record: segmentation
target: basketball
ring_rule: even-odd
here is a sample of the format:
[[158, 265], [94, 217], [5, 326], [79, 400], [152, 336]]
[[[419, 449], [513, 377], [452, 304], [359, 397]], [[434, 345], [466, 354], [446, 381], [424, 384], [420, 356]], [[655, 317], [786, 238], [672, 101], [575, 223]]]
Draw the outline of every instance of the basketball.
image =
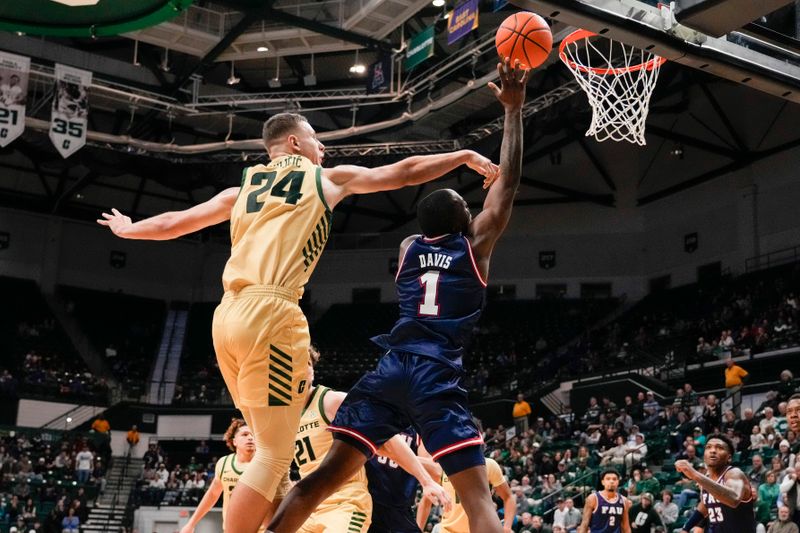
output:
[[552, 34], [546, 21], [539, 15], [529, 12], [518, 12], [506, 18], [496, 32], [495, 42], [497, 51], [501, 58], [509, 57], [512, 64], [518, 59], [522, 68], [534, 68], [539, 66], [547, 59], [552, 47]]

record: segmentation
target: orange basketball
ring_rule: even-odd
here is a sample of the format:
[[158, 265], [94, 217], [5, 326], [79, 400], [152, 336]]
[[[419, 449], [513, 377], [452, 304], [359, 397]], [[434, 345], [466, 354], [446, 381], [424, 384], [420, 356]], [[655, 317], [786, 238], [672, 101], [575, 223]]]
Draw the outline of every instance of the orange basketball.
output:
[[505, 19], [496, 33], [495, 44], [501, 58], [510, 57], [512, 65], [518, 59], [522, 68], [534, 68], [542, 64], [547, 58], [552, 48], [552, 33], [546, 21], [539, 15], [529, 12], [518, 12]]

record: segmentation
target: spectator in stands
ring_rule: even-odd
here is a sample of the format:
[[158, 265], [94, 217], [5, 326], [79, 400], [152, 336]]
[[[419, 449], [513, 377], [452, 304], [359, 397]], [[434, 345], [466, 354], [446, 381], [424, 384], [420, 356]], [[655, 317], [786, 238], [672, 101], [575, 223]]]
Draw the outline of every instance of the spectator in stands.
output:
[[[781, 371], [780, 380], [776, 391], [778, 395], [778, 400], [785, 403], [795, 393], [797, 386], [794, 380], [793, 374], [789, 369]], [[2, 383], [2, 379], [0, 377], [0, 383]]]
[[684, 449], [683, 453], [678, 455], [677, 459], [681, 459], [689, 461], [693, 467], [697, 468], [700, 463], [702, 463], [702, 459], [697, 455], [697, 450], [695, 446], [689, 443]]
[[632, 445], [628, 445], [625, 460], [626, 467], [629, 469], [641, 462], [643, 458], [647, 455], [648, 449], [647, 445], [645, 443], [645, 438], [644, 434], [638, 433], [635, 437], [635, 443]]
[[792, 453], [789, 441], [786, 439], [782, 439], [779, 444], [779, 452], [778, 456], [781, 461], [783, 470], [790, 466], [794, 466], [796, 461], [796, 455]]
[[157, 450], [157, 444], [151, 443], [148, 448], [148, 451], [143, 455], [144, 467], [147, 468], [154, 468], [162, 460]]
[[565, 507], [566, 511], [564, 515], [564, 528], [566, 533], [576, 533], [577, 529], [580, 524], [582, 517], [581, 511], [575, 508], [574, 501], [571, 497], [565, 500]]
[[766, 533], [799, 533], [798, 526], [796, 523], [791, 520], [791, 512], [788, 506], [783, 505], [778, 508], [778, 519], [771, 523]]
[[519, 393], [517, 396], [517, 400], [513, 407], [512, 414], [516, 429], [517, 435], [520, 435], [529, 430], [529, 417], [532, 411], [529, 403], [525, 399], [523, 394]]
[[[661, 488], [660, 483], [653, 475], [652, 471], [646, 466], [642, 471], [642, 479], [637, 483], [636, 490], [637, 494], [643, 495], [645, 493], [649, 493], [651, 494], [660, 492]], [[653, 503], [651, 495], [651, 504]]]
[[767, 441], [766, 437], [762, 434], [760, 426], [756, 425], [752, 428], [752, 433], [750, 437], [750, 450], [760, 450], [767, 446]]
[[526, 531], [530, 532], [533, 527], [533, 515], [529, 512], [523, 512], [520, 516], [520, 520], [516, 523], [515, 533], [521, 533]]
[[702, 457], [704, 453], [705, 443], [706, 445], [707, 437], [703, 433], [702, 427], [696, 426], [693, 430], [691, 438], [691, 444], [695, 447], [697, 455], [700, 457]]
[[24, 520], [28, 523], [32, 523], [36, 518], [37, 514], [37, 510], [33, 500], [33, 498], [28, 498], [22, 510], [22, 516]]
[[94, 461], [94, 454], [84, 445], [83, 449], [76, 455], [75, 461], [76, 467], [75, 465], [76, 476], [78, 483], [85, 484], [90, 479], [91, 473], [94, 467], [93, 463]]
[[705, 361], [710, 355], [712, 350], [712, 346], [702, 337], [698, 338], [698, 343], [696, 347], [696, 355], [698, 361]]
[[99, 433], [106, 434], [110, 432], [110, 424], [102, 414], [96, 417], [92, 424], [91, 429]]
[[128, 431], [126, 436], [126, 440], [129, 446], [130, 451], [134, 450], [138, 444], [140, 440], [140, 434], [137, 425], [133, 425], [129, 431]]
[[771, 465], [770, 472], [775, 473], [777, 479], [782, 479], [785, 473], [785, 469], [783, 466], [781, 459], [779, 455], [774, 455], [771, 459]]
[[640, 422], [644, 417], [644, 404], [646, 400], [645, 392], [639, 391], [637, 394], [636, 402], [633, 403], [633, 406], [630, 411], [631, 416], [635, 422]]
[[629, 511], [629, 522], [632, 533], [651, 533], [653, 526], [659, 525], [663, 526], [660, 515], [656, 512], [653, 506], [653, 495], [648, 492], [642, 493], [638, 503], [633, 504]]
[[646, 396], [647, 398], [643, 405], [645, 417], [649, 414], [658, 413], [660, 409], [660, 404], [656, 401], [654, 391], [647, 391]]
[[75, 510], [71, 507], [67, 510], [67, 515], [63, 518], [62, 523], [62, 533], [79, 533], [80, 520], [75, 514]]
[[616, 445], [613, 447], [603, 452], [598, 452], [601, 458], [600, 466], [615, 465], [620, 465], [624, 463], [626, 454], [628, 453], [628, 448], [623, 437], [621, 435], [616, 437]]
[[743, 417], [736, 424], [735, 428], [737, 432], [744, 436], [749, 436], [752, 432], [752, 427], [758, 423], [754, 417], [754, 411], [750, 408], [746, 408], [743, 412]]
[[527, 529], [530, 533], [552, 533], [552, 529], [548, 525], [544, 524], [543, 520], [541, 516], [536, 515], [531, 518], [531, 527]]
[[8, 370], [5, 368], [0, 376], [0, 394], [10, 396], [16, 396], [17, 385], [16, 381]]
[[762, 434], [766, 432], [768, 427], [776, 428], [779, 422], [779, 421], [774, 415], [774, 410], [770, 407], [766, 407], [764, 410], [764, 418], [759, 422], [759, 426], [761, 430]]
[[661, 492], [662, 497], [661, 501], [657, 502], [654, 507], [666, 529], [668, 531], [672, 531], [672, 525], [677, 521], [679, 513], [679, 508], [673, 501], [673, 493], [669, 490], [665, 490]]
[[618, 424], [622, 425], [625, 431], [628, 431], [633, 425], [633, 420], [631, 416], [627, 413], [625, 408], [621, 408], [619, 412], [619, 416], [614, 420], [615, 425]]
[[735, 413], [731, 410], [726, 410], [723, 414], [721, 426], [720, 427], [720, 431], [724, 433], [730, 430], [735, 430], [736, 428], [737, 422]]
[[601, 409], [595, 397], [590, 397], [589, 405], [584, 416], [584, 421], [589, 424], [596, 423], [598, 422], [601, 414]]
[[751, 466], [747, 473], [747, 475], [754, 490], [757, 490], [758, 486], [763, 482], [768, 471], [763, 462], [763, 457], [759, 454], [754, 454], [751, 459]]
[[683, 388], [684, 390], [684, 399], [686, 403], [684, 407], [692, 407], [697, 404], [697, 395], [690, 383], [685, 383]]
[[730, 357], [726, 359], [725, 380], [725, 385], [728, 397], [731, 397], [733, 404], [733, 410], [739, 417], [741, 406], [741, 391], [746, 379], [749, 374], [746, 370], [739, 366]]
[[765, 476], [765, 482], [758, 486], [758, 496], [756, 512], [756, 518], [758, 522], [765, 523], [769, 521], [770, 517], [770, 510], [775, 508], [780, 492], [780, 487], [777, 483], [778, 478], [774, 472], [770, 471]]
[[711, 394], [707, 397], [706, 405], [702, 416], [705, 424], [705, 432], [710, 434], [715, 432], [719, 429], [721, 421], [721, 415], [720, 406], [715, 395]]

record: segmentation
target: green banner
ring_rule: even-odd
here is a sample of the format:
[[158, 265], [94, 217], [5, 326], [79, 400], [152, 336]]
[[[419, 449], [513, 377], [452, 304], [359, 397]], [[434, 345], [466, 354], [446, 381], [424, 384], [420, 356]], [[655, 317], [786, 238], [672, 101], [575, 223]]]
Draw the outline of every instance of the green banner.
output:
[[405, 69], [409, 70], [416, 66], [434, 54], [434, 27], [430, 26], [410, 39], [406, 52]]

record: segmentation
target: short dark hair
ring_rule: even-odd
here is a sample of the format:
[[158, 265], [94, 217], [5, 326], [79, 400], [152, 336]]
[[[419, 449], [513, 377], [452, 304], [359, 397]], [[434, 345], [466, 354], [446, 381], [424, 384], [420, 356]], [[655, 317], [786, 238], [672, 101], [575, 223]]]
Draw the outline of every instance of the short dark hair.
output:
[[451, 190], [441, 189], [431, 193], [421, 200], [417, 207], [417, 216], [422, 234], [427, 237], [435, 237], [465, 230], [466, 228], [459, 227], [463, 217], [463, 206]]
[[605, 477], [607, 475], [613, 475], [620, 479], [620, 475], [618, 471], [614, 469], [607, 469], [603, 471], [602, 470], [600, 477], [601, 482]]
[[288, 134], [302, 122], [308, 122], [305, 117], [296, 113], [279, 113], [269, 118], [264, 124], [262, 133], [262, 137], [265, 145], [269, 145], [276, 140]]
[[796, 393], [789, 397], [788, 401], [796, 400], [800, 400], [800, 393]]
[[735, 447], [732, 441], [725, 435], [718, 433], [716, 433], [708, 437], [706, 444], [712, 439], [716, 439], [722, 441], [726, 446], [728, 450], [729, 454], [733, 455], [735, 452]]

